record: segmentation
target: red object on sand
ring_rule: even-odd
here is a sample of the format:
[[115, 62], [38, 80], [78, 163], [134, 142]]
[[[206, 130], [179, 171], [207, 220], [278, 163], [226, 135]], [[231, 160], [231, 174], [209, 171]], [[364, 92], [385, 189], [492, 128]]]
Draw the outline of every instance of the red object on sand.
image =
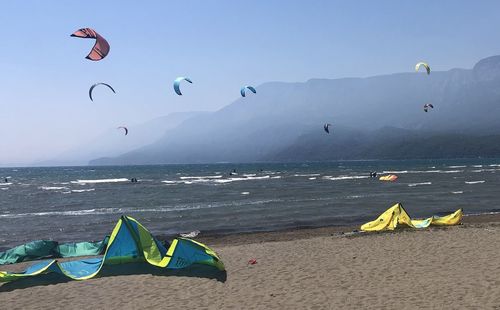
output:
[[255, 259], [250, 259], [248, 262], [249, 265], [252, 265], [257, 264], [257, 260]]

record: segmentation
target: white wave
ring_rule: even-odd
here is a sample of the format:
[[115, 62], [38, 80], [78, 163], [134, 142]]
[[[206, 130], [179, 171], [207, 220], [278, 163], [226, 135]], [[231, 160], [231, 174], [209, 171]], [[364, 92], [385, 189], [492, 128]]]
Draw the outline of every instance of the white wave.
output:
[[356, 199], [364, 197], [364, 195], [350, 195], [352, 196], [348, 196], [345, 198], [350, 199]]
[[25, 217], [48, 216], [81, 216], [96, 215], [128, 213], [151, 212], [166, 212], [190, 210], [211, 208], [230, 207], [245, 205], [258, 205], [281, 201], [280, 199], [268, 199], [270, 200], [247, 201], [236, 203], [236, 202], [216, 204], [203, 204], [187, 206], [158, 207], [152, 208], [142, 208], [138, 209], [128, 208], [125, 209], [121, 208], [107, 208], [89, 209], [79, 210], [57, 211], [49, 211], [29, 213], [22, 213], [14, 214], [8, 213], [0, 214], [0, 218], [16, 218]]
[[455, 194], [461, 194], [464, 192], [462, 191], [453, 191], [450, 193]]
[[243, 176], [248, 177], [253, 177], [257, 175], [255, 174], [243, 174]]
[[65, 187], [57, 187], [41, 186], [43, 187], [39, 187], [39, 189], [48, 190], [66, 190], [69, 188]]
[[93, 188], [89, 188], [91, 189], [85, 189], [75, 190], [71, 190], [71, 192], [76, 193], [88, 192], [95, 191], [95, 189]]
[[271, 177], [271, 179], [280, 179], [283, 177], [281, 176], [273, 176], [275, 177]]
[[482, 165], [472, 165], [472, 167], [476, 168], [480, 168], [484, 166]]
[[0, 190], [7, 190], [10, 188], [8, 187], [4, 187], [0, 188]]
[[311, 177], [307, 179], [311, 180], [315, 180], [318, 178], [314, 177]]
[[0, 183], [0, 186], [6, 186], [11, 185], [14, 183], [8, 182], [6, 183]]
[[[270, 179], [270, 176], [268, 175], [264, 176], [258, 177], [240, 177], [225, 179], [214, 180], [213, 182], [218, 183], [228, 183], [238, 181], [258, 180], [266, 179]], [[277, 177], [272, 177], [275, 178], [279, 178]]]
[[180, 181], [164, 180], [160, 182], [163, 182], [161, 183], [171, 184], [184, 183]]
[[309, 177], [320, 176], [320, 174], [318, 173], [314, 174], [296, 174], [293, 176], [298, 177]]
[[478, 181], [465, 181], [465, 184], [480, 184], [485, 183], [485, 180], [482, 180]]
[[69, 182], [55, 182], [51, 184], [58, 185], [67, 185], [71, 183]]
[[464, 171], [462, 170], [413, 170], [407, 171], [409, 170], [405, 170], [401, 171], [384, 171], [381, 173], [386, 174], [406, 174], [406, 173], [410, 174], [429, 173], [459, 173]]
[[108, 183], [129, 182], [130, 182], [130, 180], [126, 178], [116, 178], [114, 179], [101, 179], [87, 180], [83, 180], [71, 181], [71, 183], [76, 184], [89, 184]]
[[251, 193], [249, 192], [241, 192], [241, 195], [248, 195]]
[[472, 173], [490, 172], [494, 172], [499, 170], [497, 169], [477, 169], [475, 170], [471, 170]]
[[407, 185], [410, 187], [412, 187], [424, 185], [430, 185], [433, 183], [431, 182], [422, 182], [420, 183], [411, 183]]
[[323, 177], [323, 179], [332, 180], [332, 181], [339, 180], [345, 180], [358, 179], [362, 179], [369, 178], [369, 176], [339, 176], [337, 177]]
[[447, 166], [447, 168], [455, 169], [458, 168], [464, 168], [468, 167], [464, 165], [461, 165], [457, 166]]
[[492, 165], [488, 165], [491, 167], [500, 167], [500, 164], [490, 164]]
[[181, 180], [194, 179], [215, 179], [222, 178], [222, 175], [216, 175], [214, 176], [194, 176], [184, 177], [180, 177]]

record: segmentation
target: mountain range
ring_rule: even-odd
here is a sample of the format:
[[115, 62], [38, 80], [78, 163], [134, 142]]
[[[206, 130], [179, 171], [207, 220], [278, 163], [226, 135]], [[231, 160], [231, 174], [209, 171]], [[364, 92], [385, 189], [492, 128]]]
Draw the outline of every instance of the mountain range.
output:
[[[481, 60], [471, 69], [452, 69], [448, 71], [401, 73], [363, 78], [313, 79], [300, 83], [269, 82], [256, 87], [257, 93], [238, 99], [220, 110], [210, 113], [197, 113], [164, 130], [162, 135], [150, 143], [118, 155], [101, 157], [90, 161], [91, 165], [239, 162], [278, 161], [316, 161], [360, 159], [446, 158], [469, 157], [496, 157], [500, 155], [500, 56], [493, 56]], [[435, 108], [426, 113], [422, 110], [425, 103], [432, 103]], [[332, 123], [331, 133], [327, 134], [323, 129], [324, 123]]]

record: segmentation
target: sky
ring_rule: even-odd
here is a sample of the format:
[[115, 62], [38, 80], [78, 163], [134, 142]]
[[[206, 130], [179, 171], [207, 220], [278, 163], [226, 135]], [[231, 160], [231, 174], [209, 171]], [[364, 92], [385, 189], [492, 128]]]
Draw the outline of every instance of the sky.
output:
[[[500, 54], [500, 17], [500, 1], [423, 0], [419, 1], [387, 0], [370, 1], [270, 0], [240, 1], [236, 0], [144, 1], [25, 1], [3, 2], [0, 18], [3, 35], [0, 45], [0, 165], [26, 164], [50, 159], [67, 150], [88, 143], [104, 131], [123, 125], [133, 126], [170, 113], [185, 111], [215, 111], [238, 99], [240, 86], [257, 85], [270, 81], [303, 82], [313, 78], [361, 77], [411, 71], [417, 61], [427, 61], [435, 71], [472, 67], [481, 58]], [[85, 27], [93, 28], [109, 41], [111, 48], [109, 55], [103, 61], [93, 62], [85, 59], [93, 44], [92, 40], [69, 37], [72, 32]], [[193, 79], [193, 85], [183, 85], [183, 96], [176, 96], [171, 83], [178, 75]], [[114, 95], [103, 88], [95, 90], [93, 103], [88, 98], [88, 88], [97, 81], [111, 84], [118, 94]]]

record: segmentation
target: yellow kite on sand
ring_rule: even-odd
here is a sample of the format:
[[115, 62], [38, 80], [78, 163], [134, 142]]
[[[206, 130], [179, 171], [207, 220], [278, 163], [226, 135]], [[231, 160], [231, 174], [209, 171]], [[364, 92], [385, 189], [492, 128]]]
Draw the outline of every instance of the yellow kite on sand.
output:
[[404, 226], [414, 228], [425, 228], [431, 225], [446, 226], [456, 225], [460, 223], [463, 215], [463, 210], [460, 209], [451, 214], [442, 217], [434, 216], [424, 219], [411, 219], [401, 203], [397, 203], [380, 215], [376, 220], [366, 223], [361, 226], [361, 231], [378, 231], [393, 230], [400, 226]]

